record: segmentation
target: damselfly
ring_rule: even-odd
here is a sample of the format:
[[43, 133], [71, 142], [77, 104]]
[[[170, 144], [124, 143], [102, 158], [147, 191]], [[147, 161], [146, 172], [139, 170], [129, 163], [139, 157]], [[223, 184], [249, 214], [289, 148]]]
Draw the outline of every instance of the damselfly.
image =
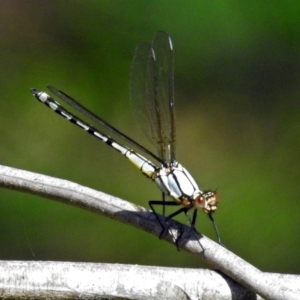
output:
[[[102, 141], [125, 156], [145, 175], [156, 183], [162, 192], [162, 200], [152, 200], [148, 203], [162, 228], [160, 236], [164, 233], [165, 227], [153, 207], [157, 205], [168, 206], [181, 206], [181, 208], [166, 217], [166, 221], [183, 212], [187, 215], [189, 209], [194, 209], [191, 225], [194, 229], [198, 209], [204, 210], [212, 220], [219, 242], [220, 238], [212, 213], [217, 209], [218, 197], [216, 192], [210, 190], [204, 191], [200, 189], [191, 175], [183, 166], [176, 161], [176, 139], [174, 89], [174, 56], [172, 40], [167, 33], [159, 30], [154, 37], [151, 43], [142, 43], [137, 46], [132, 65], [130, 87], [130, 94], [135, 114], [138, 119], [147, 138], [156, 148], [158, 154], [155, 154], [123, 133], [83, 106], [65, 93], [51, 86], [47, 86], [54, 94], [77, 110], [123, 139], [129, 144], [150, 156], [157, 162], [158, 166], [131, 149], [117, 142], [112, 138], [70, 113], [46, 93], [34, 88], [30, 90], [36, 98], [60, 115]], [[167, 195], [173, 200], [164, 200]]]

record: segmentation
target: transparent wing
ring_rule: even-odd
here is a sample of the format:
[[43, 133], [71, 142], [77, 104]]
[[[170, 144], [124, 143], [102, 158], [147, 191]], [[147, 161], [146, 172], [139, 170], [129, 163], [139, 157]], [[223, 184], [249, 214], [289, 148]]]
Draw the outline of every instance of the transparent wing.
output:
[[159, 157], [164, 161], [175, 161], [175, 145], [176, 137], [174, 103], [174, 78], [173, 80], [174, 58], [173, 49], [171, 39], [167, 33], [160, 31], [155, 35], [151, 44], [145, 43], [140, 43], [136, 49], [132, 65], [130, 88], [131, 98], [134, 112], [148, 140], [156, 147]]
[[83, 114], [112, 132], [126, 141], [130, 144], [148, 154], [161, 163], [163, 163], [163, 162], [160, 158], [140, 144], [135, 141], [111, 125], [103, 119], [89, 110], [70, 96], [60, 90], [48, 85], [49, 90], [59, 97], [61, 99], [67, 103], [72, 107], [76, 109]]

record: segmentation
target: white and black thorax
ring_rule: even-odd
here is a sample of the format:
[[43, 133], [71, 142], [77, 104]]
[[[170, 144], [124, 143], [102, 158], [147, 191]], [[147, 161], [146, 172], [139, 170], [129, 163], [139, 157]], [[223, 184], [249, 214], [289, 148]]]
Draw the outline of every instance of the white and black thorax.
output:
[[207, 212], [211, 212], [216, 210], [217, 200], [217, 194], [212, 191], [201, 191], [193, 178], [190, 174], [182, 165], [177, 162], [174, 162], [168, 166], [157, 169], [154, 180], [161, 190], [167, 195], [172, 197], [177, 203], [182, 205], [187, 208], [203, 209]]

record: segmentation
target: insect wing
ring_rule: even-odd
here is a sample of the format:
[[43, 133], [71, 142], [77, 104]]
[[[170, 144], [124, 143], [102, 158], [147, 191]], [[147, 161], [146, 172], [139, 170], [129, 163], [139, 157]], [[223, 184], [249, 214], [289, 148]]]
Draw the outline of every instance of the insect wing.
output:
[[136, 49], [132, 66], [130, 86], [130, 92], [133, 109], [138, 121], [141, 125], [144, 133], [148, 139], [156, 148], [158, 152], [158, 156], [164, 161], [175, 161], [175, 128], [173, 68], [173, 49], [171, 39], [167, 33], [160, 31], [155, 35], [151, 44], [147, 43], [140, 43]]

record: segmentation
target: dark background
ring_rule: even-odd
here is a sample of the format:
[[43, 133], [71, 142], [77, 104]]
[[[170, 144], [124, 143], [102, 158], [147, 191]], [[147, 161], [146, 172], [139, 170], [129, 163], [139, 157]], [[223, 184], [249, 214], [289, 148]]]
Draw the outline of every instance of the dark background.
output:
[[[155, 185], [145, 178], [122, 157], [108, 147], [57, 116], [31, 96], [28, 88], [35, 87], [46, 91], [46, 85], [51, 84], [71, 95], [123, 131], [150, 148], [131, 112], [128, 89], [131, 63], [135, 47], [140, 41], [150, 41], [157, 30], [166, 30], [172, 37], [175, 49], [175, 88], [178, 136], [177, 157], [204, 189], [217, 189], [220, 196], [219, 208], [215, 216], [224, 244], [232, 251], [264, 271], [300, 273], [299, 241], [300, 193], [300, 119], [300, 3], [296, 1], [248, 2], [220, 1], [155, 1], [0, 1], [0, 89], [0, 163], [6, 165], [70, 180], [120, 197], [146, 207], [149, 199], [159, 199], [160, 193]], [[105, 217], [32, 195], [0, 189], [0, 260], [52, 260], [109, 262], [182, 267], [204, 267], [201, 261], [150, 235]], [[199, 213], [197, 228], [207, 236], [216, 239], [211, 223], [204, 213]]]

